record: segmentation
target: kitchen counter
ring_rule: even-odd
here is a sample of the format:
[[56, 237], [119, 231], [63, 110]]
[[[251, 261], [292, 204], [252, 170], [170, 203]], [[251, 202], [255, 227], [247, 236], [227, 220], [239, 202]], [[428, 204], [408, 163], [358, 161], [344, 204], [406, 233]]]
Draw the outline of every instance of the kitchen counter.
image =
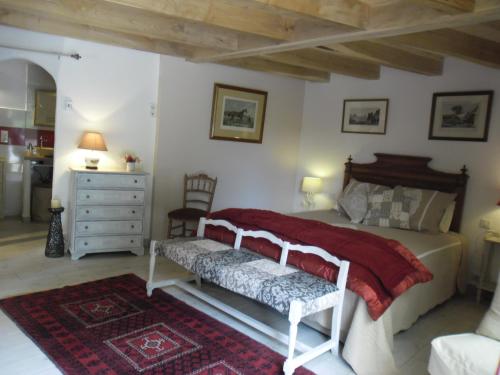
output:
[[24, 160], [37, 161], [41, 162], [41, 161], [45, 162], [49, 162], [53, 163], [53, 157], [49, 157], [33, 154], [25, 154], [23, 157]]

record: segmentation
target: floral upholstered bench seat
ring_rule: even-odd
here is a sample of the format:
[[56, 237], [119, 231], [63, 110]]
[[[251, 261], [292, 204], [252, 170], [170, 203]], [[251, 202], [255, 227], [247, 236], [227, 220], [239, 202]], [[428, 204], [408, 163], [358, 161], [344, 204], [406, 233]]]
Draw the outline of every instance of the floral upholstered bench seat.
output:
[[[197, 230], [197, 237], [168, 240], [152, 241], [150, 248], [150, 258], [149, 277], [146, 287], [148, 296], [151, 296], [155, 288], [160, 288], [174, 285], [275, 339], [288, 345], [288, 355], [283, 367], [284, 375], [291, 375], [298, 367], [328, 351], [338, 355], [341, 317], [349, 267], [349, 262], [337, 258], [322, 248], [300, 244], [293, 244], [278, 237], [274, 234], [263, 230], [246, 230], [238, 227], [227, 221], [201, 218]], [[195, 274], [198, 286], [201, 278], [227, 289], [267, 305], [288, 316], [289, 326], [289, 336], [267, 325], [248, 316], [244, 312], [227, 305], [187, 283], [194, 278], [173, 278], [157, 281], [153, 280], [156, 260], [159, 256], [168, 258]], [[304, 316], [332, 308], [332, 328], [330, 338], [314, 348], [297, 341], [298, 324]], [[289, 266], [287, 262], [289, 250], [307, 254], [313, 254], [333, 264], [339, 268], [336, 284]], [[245, 249], [240, 249], [244, 238], [264, 239], [281, 248], [280, 263]], [[233, 247], [204, 237], [206, 225], [222, 227], [235, 234]], [[296, 347], [302, 354], [295, 355]]]
[[300, 301], [302, 307], [301, 315], [305, 316], [323, 309], [336, 303], [339, 296], [336, 285], [323, 279], [289, 266], [283, 266], [269, 258], [244, 249], [237, 250], [228, 245], [208, 239], [194, 238], [183, 238], [171, 240], [157, 241], [154, 250], [156, 255], [164, 256], [168, 258], [204, 279], [229, 290], [267, 305], [284, 314], [289, 314], [291, 301]]

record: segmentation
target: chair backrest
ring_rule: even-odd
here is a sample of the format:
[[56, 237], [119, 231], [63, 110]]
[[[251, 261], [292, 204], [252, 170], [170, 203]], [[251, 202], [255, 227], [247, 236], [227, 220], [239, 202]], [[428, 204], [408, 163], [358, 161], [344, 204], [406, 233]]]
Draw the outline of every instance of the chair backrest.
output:
[[217, 182], [217, 178], [211, 178], [205, 174], [204, 173], [189, 175], [185, 174], [184, 179], [184, 193], [183, 206], [184, 208], [193, 207], [201, 209], [207, 212], [210, 212], [212, 205]]

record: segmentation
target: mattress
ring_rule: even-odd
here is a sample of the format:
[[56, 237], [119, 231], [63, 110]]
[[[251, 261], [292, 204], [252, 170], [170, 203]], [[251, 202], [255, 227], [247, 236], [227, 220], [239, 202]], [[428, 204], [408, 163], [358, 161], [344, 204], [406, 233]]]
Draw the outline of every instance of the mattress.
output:
[[[463, 236], [453, 232], [437, 234], [430, 234], [400, 229], [376, 227], [350, 223], [349, 219], [333, 210], [320, 210], [294, 213], [293, 216], [321, 221], [333, 225], [366, 231], [383, 237], [397, 240], [407, 247], [433, 274], [433, 280], [423, 284], [417, 284], [398, 298], [394, 302], [377, 321], [373, 321], [369, 315], [365, 301], [349, 290], [346, 292], [342, 317], [341, 338], [344, 343], [343, 357], [358, 374], [398, 374], [392, 353], [393, 343], [393, 335], [408, 328], [424, 313], [453, 296], [457, 289], [464, 289], [463, 260], [465, 256], [466, 243]], [[324, 332], [329, 332], [331, 325], [331, 311], [308, 316], [306, 323]]]

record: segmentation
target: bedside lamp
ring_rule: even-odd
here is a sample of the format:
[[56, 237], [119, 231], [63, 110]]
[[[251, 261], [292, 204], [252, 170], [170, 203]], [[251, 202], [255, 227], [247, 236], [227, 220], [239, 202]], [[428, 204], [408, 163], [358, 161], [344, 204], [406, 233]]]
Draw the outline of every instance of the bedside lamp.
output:
[[101, 133], [93, 132], [85, 132], [77, 148], [90, 150], [92, 151], [89, 155], [85, 157], [86, 169], [90, 169], [97, 170], [98, 168], [99, 159], [97, 155], [93, 151], [108, 151], [104, 141], [103, 137]]
[[304, 177], [302, 182], [301, 191], [305, 193], [305, 205], [309, 208], [314, 206], [314, 199], [313, 195], [322, 191], [322, 179], [318, 177]]

